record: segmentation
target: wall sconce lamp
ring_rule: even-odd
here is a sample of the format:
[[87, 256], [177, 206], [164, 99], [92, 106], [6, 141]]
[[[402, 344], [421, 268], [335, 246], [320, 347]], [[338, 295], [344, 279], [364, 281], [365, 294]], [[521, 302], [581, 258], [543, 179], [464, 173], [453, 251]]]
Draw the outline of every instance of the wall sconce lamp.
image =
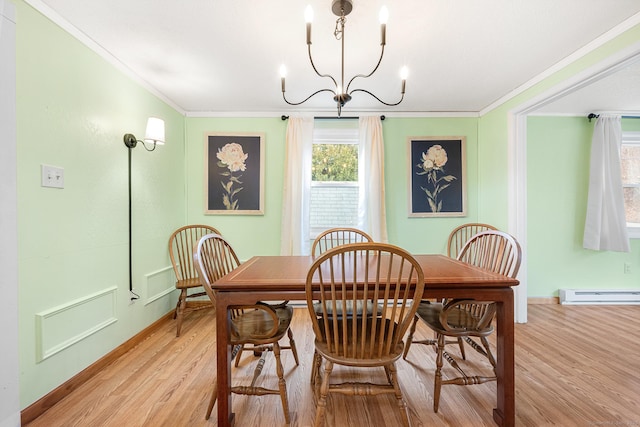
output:
[[[165, 135], [164, 120], [157, 118], [151, 116], [148, 120], [144, 140], [139, 140], [132, 134], [128, 133], [124, 135], [124, 144], [129, 148], [135, 148], [138, 142], [141, 142], [147, 151], [154, 151], [157, 145], [164, 145], [165, 141]], [[153, 143], [153, 148], [148, 148], [144, 142]]]
[[[129, 133], [125, 134], [123, 138], [125, 146], [128, 148], [128, 200], [129, 222], [129, 280], [130, 300], [133, 301], [140, 298], [133, 290], [132, 269], [132, 213], [131, 168], [131, 155], [132, 149], [136, 147], [138, 142], [141, 142], [144, 147], [147, 151], [154, 151], [157, 145], [164, 145], [165, 141], [165, 129], [163, 120], [151, 116], [148, 120], [144, 140], [138, 140], [134, 135]], [[153, 144], [151, 149], [147, 144]]]

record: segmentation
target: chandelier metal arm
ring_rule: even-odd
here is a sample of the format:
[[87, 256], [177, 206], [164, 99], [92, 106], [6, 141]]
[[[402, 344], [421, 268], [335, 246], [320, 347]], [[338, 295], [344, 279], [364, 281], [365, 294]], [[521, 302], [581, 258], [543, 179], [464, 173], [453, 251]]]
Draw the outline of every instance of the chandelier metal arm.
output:
[[368, 74], [358, 74], [352, 77], [349, 82], [345, 90], [345, 93], [349, 93], [349, 88], [351, 84], [355, 79], [359, 77], [362, 78], [367, 78], [371, 76], [376, 72], [380, 65], [383, 58], [385, 45], [381, 45], [381, 53], [378, 61], [373, 70]]
[[[308, 43], [308, 52], [309, 60], [314, 71], [319, 77], [326, 77], [330, 78], [333, 82], [334, 86], [337, 87], [337, 83], [333, 76], [332, 76], [328, 74], [323, 74], [319, 73], [316, 67], [312, 57], [311, 50], [311, 43]], [[334, 90], [332, 92], [335, 94]], [[310, 97], [313, 96], [312, 94]]]
[[367, 90], [363, 89], [355, 89], [349, 94], [356, 92], [363, 92], [368, 94], [374, 98], [381, 103], [387, 106], [396, 106], [400, 104], [403, 100], [405, 94], [402, 92], [400, 100], [394, 103], [388, 103], [382, 100], [372, 93]]
[[354, 89], [350, 91], [351, 84], [358, 78], [368, 79], [378, 70], [384, 56], [386, 41], [386, 21], [389, 15], [385, 6], [380, 11], [381, 46], [379, 58], [372, 71], [367, 74], [357, 74], [353, 76], [345, 87], [345, 29], [346, 17], [353, 9], [353, 0], [332, 0], [332, 12], [338, 17], [334, 33], [335, 38], [341, 42], [340, 59], [340, 85], [331, 74], [320, 74], [314, 62], [311, 50], [311, 32], [313, 16], [313, 11], [309, 5], [305, 11], [306, 29], [306, 39], [309, 61], [313, 70], [318, 77], [331, 79], [334, 89], [322, 89], [313, 93], [300, 102], [291, 102], [286, 99], [285, 86], [286, 70], [283, 65], [281, 69], [281, 81], [283, 98], [287, 104], [296, 106], [304, 103], [314, 96], [322, 92], [331, 92], [340, 117], [342, 109], [352, 98], [352, 94], [356, 92], [365, 92], [382, 104], [388, 106], [397, 106], [404, 100], [407, 71], [405, 67], [401, 72], [402, 83], [401, 90], [401, 97], [399, 101], [392, 103], [385, 102], [368, 90], [362, 89]]
[[299, 102], [290, 102], [290, 101], [286, 99], [285, 93], [284, 91], [282, 92], [283, 96], [283, 98], [287, 104], [295, 106], [302, 104], [307, 101], [314, 96], [322, 92], [331, 92], [332, 94], [336, 93], [333, 90], [329, 89], [322, 89], [313, 93], [303, 100]]

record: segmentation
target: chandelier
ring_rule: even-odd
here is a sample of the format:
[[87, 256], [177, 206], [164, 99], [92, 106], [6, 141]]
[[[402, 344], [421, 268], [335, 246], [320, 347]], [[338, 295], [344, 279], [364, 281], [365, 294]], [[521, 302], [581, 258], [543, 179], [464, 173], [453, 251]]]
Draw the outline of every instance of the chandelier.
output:
[[338, 16], [334, 33], [335, 38], [341, 42], [341, 68], [340, 85], [333, 76], [318, 72], [311, 53], [311, 25], [313, 18], [313, 11], [310, 5], [305, 9], [306, 31], [306, 41], [308, 49], [309, 60], [313, 69], [318, 76], [324, 78], [329, 78], [333, 83], [333, 88], [321, 89], [313, 93], [300, 102], [291, 102], [286, 98], [285, 89], [286, 68], [283, 64], [280, 69], [281, 79], [281, 87], [283, 98], [287, 104], [296, 106], [304, 103], [314, 96], [322, 92], [330, 92], [334, 95], [333, 100], [337, 103], [338, 116], [341, 116], [341, 111], [343, 106], [352, 99], [352, 95], [356, 92], [363, 92], [368, 94], [384, 105], [391, 106], [395, 106], [401, 103], [404, 97], [406, 81], [408, 74], [407, 68], [403, 67], [400, 74], [402, 80], [400, 100], [394, 103], [387, 103], [371, 92], [364, 89], [350, 89], [351, 85], [356, 78], [367, 78], [373, 75], [377, 70], [383, 58], [386, 41], [386, 24], [388, 17], [388, 12], [387, 8], [383, 6], [380, 12], [381, 34], [381, 52], [377, 63], [372, 71], [368, 74], [358, 74], [352, 77], [346, 86], [344, 84], [345, 80], [344, 75], [344, 65], [345, 55], [344, 51], [345, 41], [344, 35], [345, 31], [346, 16], [352, 11], [353, 5], [353, 0], [333, 0], [331, 8], [333, 13]]

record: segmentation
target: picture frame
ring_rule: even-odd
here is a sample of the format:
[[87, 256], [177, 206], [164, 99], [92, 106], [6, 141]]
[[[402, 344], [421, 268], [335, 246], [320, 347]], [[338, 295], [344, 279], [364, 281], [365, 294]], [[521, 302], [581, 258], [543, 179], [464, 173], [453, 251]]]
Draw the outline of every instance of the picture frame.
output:
[[232, 215], [264, 215], [264, 190], [265, 164], [264, 145], [265, 135], [261, 133], [206, 133], [205, 138], [205, 147], [204, 151], [205, 171], [204, 196], [205, 214]]
[[467, 215], [466, 208], [467, 200], [466, 187], [466, 138], [462, 136], [424, 136], [424, 137], [408, 137], [408, 203], [409, 217], [462, 217]]

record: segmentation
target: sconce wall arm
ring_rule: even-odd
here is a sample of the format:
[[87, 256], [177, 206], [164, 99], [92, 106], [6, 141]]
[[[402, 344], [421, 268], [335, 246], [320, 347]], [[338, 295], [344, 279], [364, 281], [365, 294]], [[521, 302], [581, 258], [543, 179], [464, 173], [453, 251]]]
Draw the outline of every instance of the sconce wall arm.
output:
[[128, 133], [126, 134], [125, 134], [123, 138], [125, 146], [131, 149], [136, 147], [138, 142], [142, 143], [142, 144], [147, 151], [154, 151], [157, 145], [156, 141], [153, 141], [153, 145], [152, 148], [147, 147], [147, 146], [143, 140], [139, 140], [132, 134]]

